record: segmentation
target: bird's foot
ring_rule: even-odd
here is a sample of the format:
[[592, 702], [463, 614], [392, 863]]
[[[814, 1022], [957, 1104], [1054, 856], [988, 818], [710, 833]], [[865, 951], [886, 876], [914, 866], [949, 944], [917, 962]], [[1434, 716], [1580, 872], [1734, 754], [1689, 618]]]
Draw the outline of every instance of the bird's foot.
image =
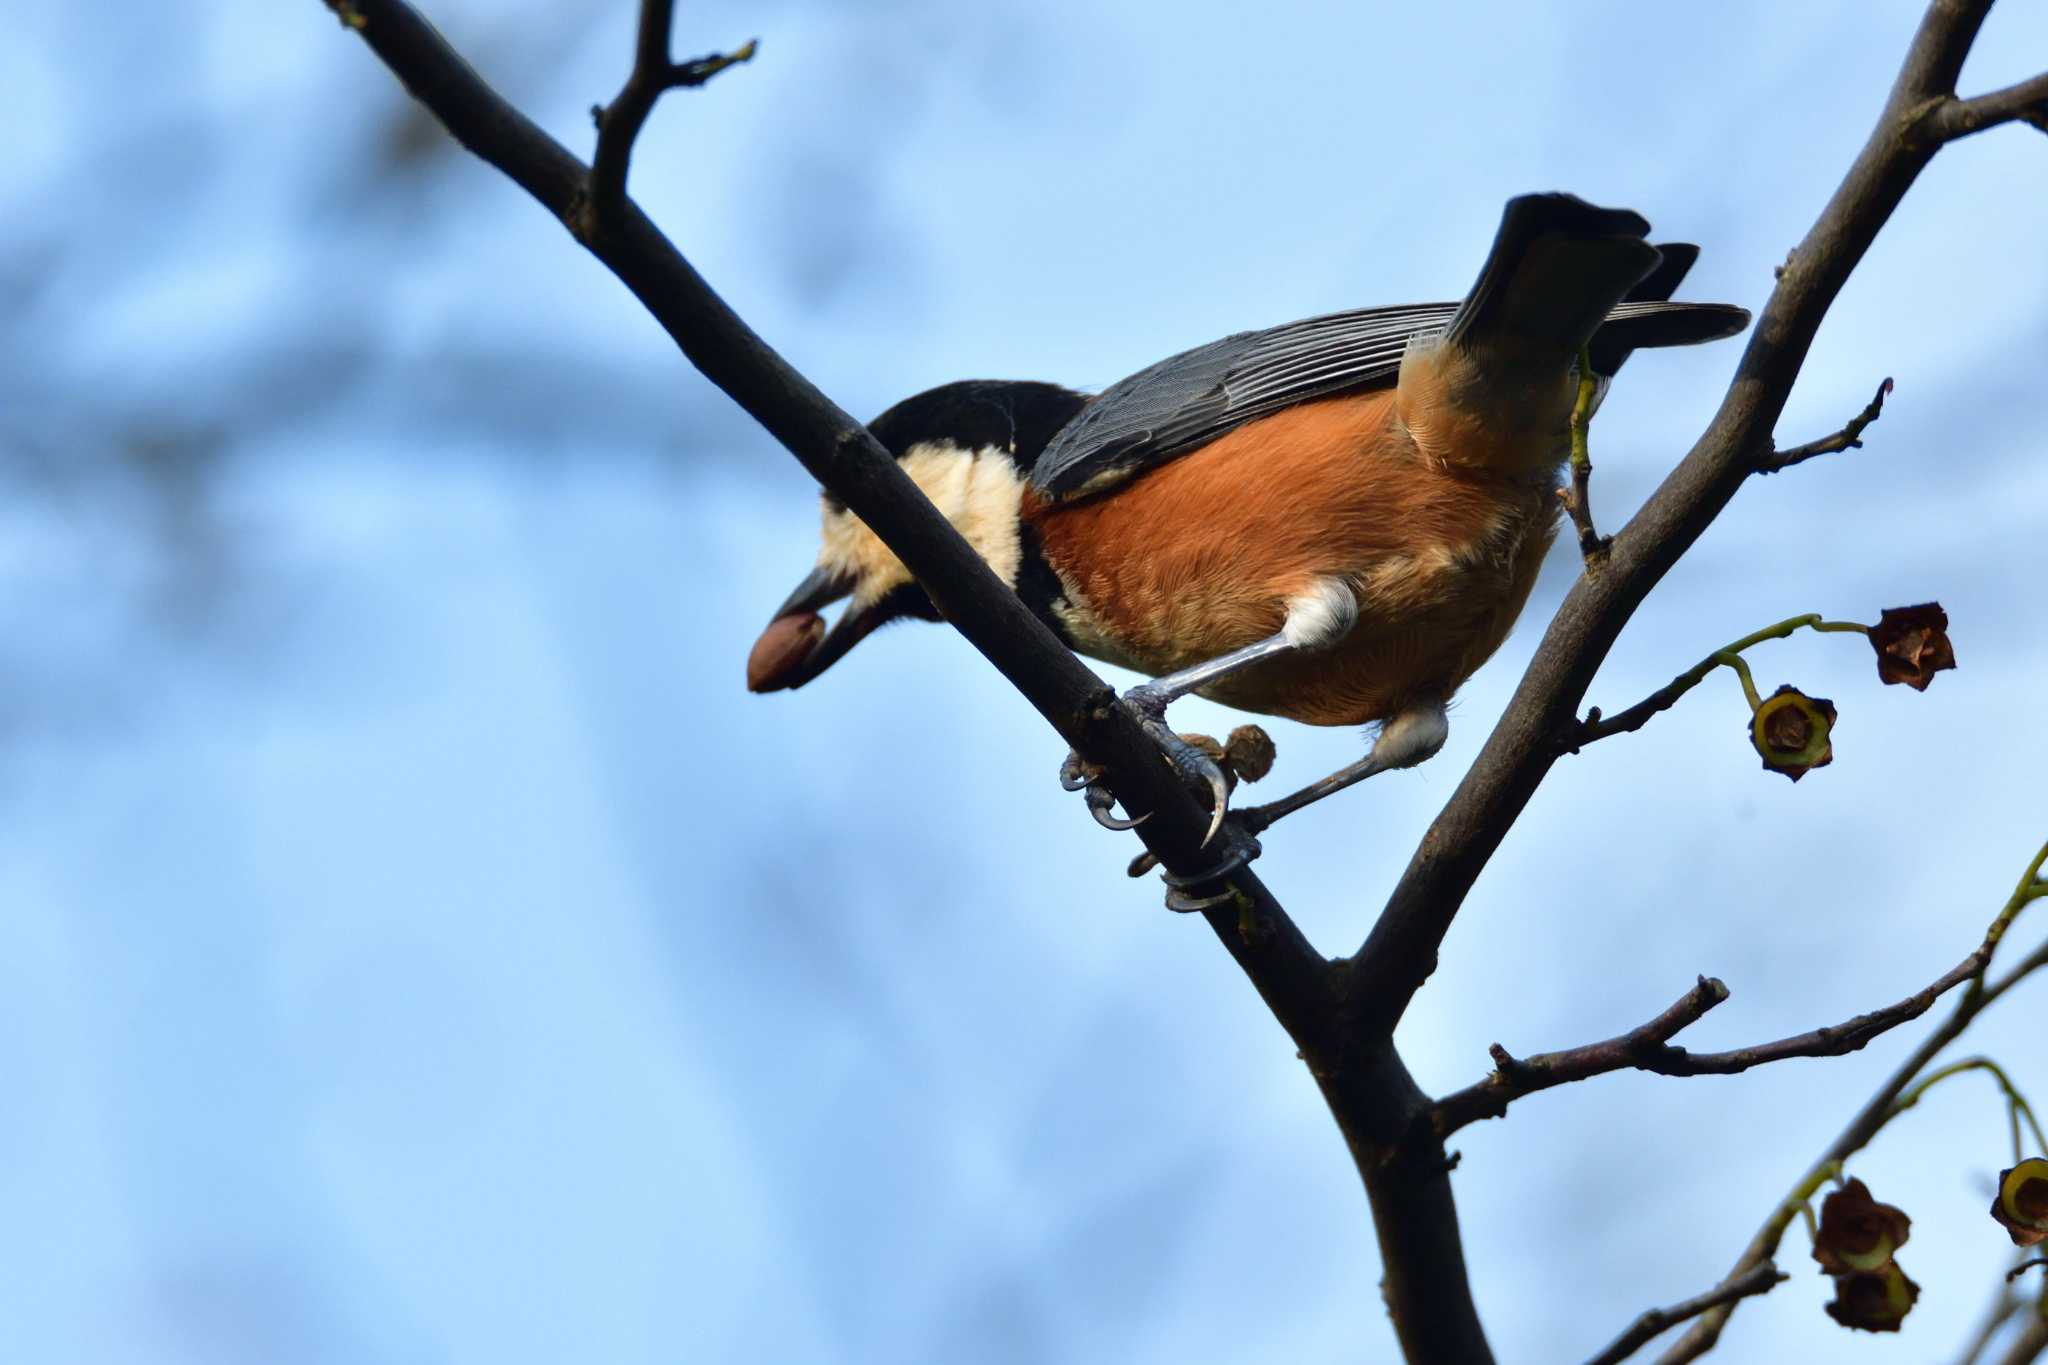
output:
[[[1240, 781], [1256, 782], [1270, 772], [1277, 752], [1269, 735], [1258, 725], [1237, 726], [1224, 743], [1204, 734], [1177, 734], [1167, 730], [1162, 719], [1147, 714], [1154, 706], [1163, 711], [1164, 703], [1142, 695], [1133, 707], [1141, 726], [1160, 744], [1184, 785], [1200, 800], [1206, 798], [1214, 813], [1203, 844], [1212, 842], [1228, 811], [1227, 798]], [[1084, 791], [1092, 817], [1113, 831], [1133, 828], [1149, 817], [1149, 812], [1126, 820], [1111, 813], [1116, 797], [1102, 768], [1070, 752], [1061, 768], [1061, 786], [1070, 791]], [[1154, 864], [1148, 863], [1145, 869], [1134, 869], [1134, 877]]]
[[[1204, 734], [1187, 734], [1178, 737], [1220, 764], [1232, 791], [1239, 782], [1257, 782], [1270, 772], [1276, 757], [1276, 746], [1261, 726], [1249, 724], [1235, 728], [1223, 744]], [[1256, 837], [1272, 820], [1263, 814], [1270, 807], [1230, 808], [1223, 822], [1222, 858], [1217, 866], [1184, 880], [1161, 874], [1176, 891], [1208, 882], [1259, 855], [1260, 849]], [[1136, 855], [1127, 870], [1129, 876], [1136, 879], [1159, 867], [1158, 857], [1148, 850]], [[1236, 862], [1229, 861], [1233, 848], [1248, 848], [1248, 853]], [[1172, 908], [1204, 908], [1176, 905]], [[1177, 898], [1170, 892], [1170, 904]]]
[[1062, 787], [1069, 791], [1082, 791], [1091, 816], [1106, 828], [1117, 831], [1132, 829], [1149, 817], [1149, 813], [1128, 819], [1117, 817], [1111, 811], [1116, 797], [1107, 784], [1104, 771], [1100, 766], [1087, 761], [1071, 750], [1062, 764], [1060, 778]]
[[[1165, 904], [1168, 909], [1180, 913], [1200, 912], [1230, 903], [1237, 893], [1223, 881], [1232, 873], [1246, 866], [1263, 852], [1259, 841], [1243, 830], [1234, 818], [1223, 822], [1223, 836], [1211, 846], [1218, 856], [1211, 865], [1184, 876], [1162, 871], [1162, 879], [1166, 884]], [[1197, 894], [1205, 888], [1215, 888], [1207, 894]]]
[[1120, 700], [1145, 733], [1155, 741], [1179, 782], [1201, 802], [1206, 802], [1213, 814], [1203, 839], [1204, 847], [1214, 838], [1228, 809], [1228, 798], [1235, 779], [1223, 766], [1221, 746], [1205, 736], [1181, 737], [1166, 724], [1165, 712], [1177, 694], [1150, 682], [1133, 687], [1124, 693]]
[[[1172, 731], [1165, 723], [1165, 712], [1174, 695], [1147, 683], [1124, 692], [1121, 701], [1141, 729], [1157, 744], [1182, 785], [1212, 808], [1213, 818], [1203, 843], [1212, 838], [1225, 813], [1232, 779], [1219, 764], [1220, 749], [1215, 757]], [[1149, 813], [1129, 818], [1116, 817], [1110, 808], [1117, 799], [1101, 768], [1070, 752], [1061, 769], [1061, 784], [1066, 790], [1084, 790], [1091, 815], [1106, 828], [1117, 830], [1131, 829], [1148, 817]], [[1214, 740], [1206, 741], [1215, 750]]]

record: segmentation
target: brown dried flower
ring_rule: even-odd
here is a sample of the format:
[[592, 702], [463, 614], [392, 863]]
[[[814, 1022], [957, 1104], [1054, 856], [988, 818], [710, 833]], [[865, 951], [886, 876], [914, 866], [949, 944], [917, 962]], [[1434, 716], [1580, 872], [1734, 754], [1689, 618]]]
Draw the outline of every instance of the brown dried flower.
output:
[[1232, 730], [1224, 747], [1224, 757], [1233, 771], [1246, 782], [1257, 782], [1269, 774], [1277, 756], [1277, 749], [1269, 734], [1258, 725], [1246, 724]]
[[1752, 717], [1751, 740], [1766, 769], [1782, 773], [1795, 782], [1809, 770], [1828, 765], [1832, 760], [1831, 731], [1838, 715], [1832, 701], [1808, 696], [1787, 684], [1761, 703]]
[[1919, 1296], [1919, 1287], [1894, 1263], [1888, 1263], [1878, 1270], [1840, 1275], [1835, 1280], [1836, 1298], [1825, 1306], [1826, 1312], [1843, 1327], [1874, 1332], [1896, 1332]]
[[1872, 628], [1868, 637], [1875, 651], [1879, 676], [1886, 685], [1902, 683], [1924, 692], [1936, 672], [1956, 668], [1953, 646], [1947, 634], [1948, 618], [1939, 603], [1931, 603], [1883, 610], [1879, 624]]
[[1228, 789], [1234, 790], [1239, 781], [1255, 783], [1270, 773], [1278, 750], [1269, 736], [1260, 726], [1247, 724], [1233, 729], [1226, 742], [1219, 742], [1212, 736], [1196, 733], [1181, 734], [1180, 738], [1222, 767]]
[[2048, 1241], [2048, 1159], [2036, 1157], [2023, 1160], [2000, 1175], [1998, 1193], [1991, 1206], [1991, 1216], [2006, 1228], [2015, 1246], [2026, 1247]]
[[1875, 1271], [1888, 1264], [1899, 1247], [1909, 1239], [1910, 1219], [1900, 1208], [1875, 1201], [1862, 1181], [1853, 1177], [1824, 1199], [1812, 1254], [1825, 1272], [1834, 1275]]

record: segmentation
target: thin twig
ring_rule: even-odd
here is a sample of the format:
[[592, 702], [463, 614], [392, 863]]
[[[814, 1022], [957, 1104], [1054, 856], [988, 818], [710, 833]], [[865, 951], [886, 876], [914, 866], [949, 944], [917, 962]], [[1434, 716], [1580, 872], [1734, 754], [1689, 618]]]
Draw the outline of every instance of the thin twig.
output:
[[1872, 401], [1842, 428], [1829, 436], [1781, 451], [1774, 449], [1757, 461], [1755, 473], [1772, 474], [1818, 456], [1862, 447], [1861, 433], [1880, 417], [1886, 397], [1894, 390], [1894, 380], [1887, 376], [1878, 387]]
[[2000, 1283], [1982, 1320], [1953, 1365], [1977, 1365], [1984, 1352], [2017, 1311], [2022, 1307], [2022, 1302], [2011, 1287], [2011, 1277]]
[[2004, 1276], [2007, 1283], [2015, 1282], [2025, 1271], [2035, 1267], [2048, 1267], [2048, 1256], [2041, 1256], [2022, 1261], [2015, 1266]]
[[641, 0], [633, 65], [620, 91], [609, 105], [593, 107], [592, 113], [598, 132], [587, 195], [572, 224], [586, 243], [599, 232], [618, 226], [633, 146], [655, 104], [666, 90], [700, 86], [730, 66], [750, 61], [758, 50], [758, 40], [750, 40], [729, 54], [713, 54], [676, 64], [670, 58], [673, 0]]
[[[2048, 845], [2044, 845], [2029, 863], [2025, 874], [1993, 923], [1982, 948], [1983, 962], [1969, 989], [1956, 1002], [1952, 1010], [1875, 1093], [1802, 1178], [1793, 1197], [1803, 1199], [1817, 1184], [1817, 1174], [1840, 1165], [1867, 1145], [1898, 1113], [1897, 1100], [1919, 1079], [1930, 1063], [1984, 1011], [2031, 974], [2048, 966], [2048, 942], [2044, 942], [1999, 979], [1987, 983], [1982, 973], [1987, 970], [1997, 941], [2018, 911], [2031, 901], [2042, 898], [2040, 872], [2048, 862]], [[1659, 1357], [1658, 1365], [1682, 1365], [1712, 1350], [1735, 1305], [1733, 1301], [1701, 1314], [1683, 1336]], [[1794, 1214], [1790, 1202], [1781, 1203], [1756, 1233], [1728, 1274], [1731, 1281], [1774, 1256]]]
[[1431, 1112], [1431, 1122], [1439, 1137], [1445, 1137], [1477, 1119], [1504, 1116], [1509, 1104], [1526, 1094], [1632, 1066], [1668, 1044], [1669, 1039], [1730, 997], [1728, 988], [1717, 979], [1701, 976], [1693, 988], [1652, 1020], [1611, 1040], [1568, 1051], [1515, 1059], [1498, 1042], [1489, 1049], [1497, 1069], [1483, 1081], [1440, 1100]]
[[2037, 1313], [2028, 1318], [2025, 1326], [2012, 1340], [1997, 1365], [2033, 1365], [2048, 1348], [2048, 1314]]
[[1640, 702], [1612, 716], [1604, 718], [1599, 708], [1591, 708], [1583, 721], [1572, 721], [1561, 743], [1561, 752], [1575, 753], [1586, 745], [1611, 736], [1639, 729], [1654, 716], [1672, 707], [1678, 700], [1703, 681], [1717, 667], [1729, 667], [1743, 677], [1752, 710], [1757, 706], [1754, 683], [1748, 679], [1741, 658], [1743, 651], [1766, 641], [1787, 638], [1802, 628], [1824, 633], [1868, 633], [1870, 628], [1858, 623], [1829, 621], [1816, 612], [1777, 622], [1715, 651]]
[[[1621, 1070], [1634, 1069], [1675, 1077], [1736, 1074], [1759, 1066], [1790, 1059], [1845, 1055], [1925, 1013], [1941, 995], [1977, 977], [1989, 959], [1992, 947], [1988, 941], [1923, 989], [1895, 1003], [1836, 1024], [1754, 1046], [1712, 1053], [1694, 1053], [1666, 1041], [1728, 995], [1726, 986], [1705, 976], [1689, 995], [1650, 1023], [1613, 1039], [1562, 1051], [1513, 1060], [1495, 1044], [1496, 1071], [1484, 1080], [1440, 1100], [1432, 1114], [1434, 1130], [1442, 1137], [1477, 1119], [1502, 1116], [1511, 1102], [1531, 1093]], [[1717, 991], [1719, 995], [1686, 1017], [1688, 1006]]]
[[1648, 1310], [1626, 1331], [1598, 1355], [1590, 1359], [1587, 1365], [1616, 1365], [1658, 1335], [1679, 1323], [1692, 1319], [1709, 1310], [1748, 1297], [1764, 1293], [1790, 1278], [1769, 1261], [1752, 1268], [1741, 1277], [1725, 1281], [1703, 1294], [1667, 1308]]
[[2044, 1133], [2029, 1104], [2004, 1069], [1989, 1057], [1975, 1056], [1951, 1063], [1922, 1078], [1894, 1103], [1893, 1117], [1915, 1106], [1933, 1086], [1956, 1075], [1974, 1071], [1984, 1072], [1994, 1079], [2007, 1103], [2013, 1164], [2017, 1165], [2023, 1159], [2022, 1124], [2026, 1124], [2039, 1147], [2048, 1151], [2048, 1135]]

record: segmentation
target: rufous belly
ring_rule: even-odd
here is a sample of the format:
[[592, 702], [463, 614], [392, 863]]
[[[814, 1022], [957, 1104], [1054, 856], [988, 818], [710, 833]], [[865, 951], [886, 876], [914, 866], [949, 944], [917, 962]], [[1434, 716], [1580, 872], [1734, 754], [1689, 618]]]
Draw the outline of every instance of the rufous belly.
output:
[[1067, 591], [1061, 621], [1080, 652], [1158, 676], [1275, 635], [1291, 600], [1323, 578], [1350, 585], [1361, 607], [1357, 624], [1343, 640], [1326, 650], [1282, 656], [1235, 675], [1201, 694], [1243, 709], [1326, 726], [1383, 720], [1418, 699], [1446, 699], [1505, 639], [1525, 603], [1556, 528], [1555, 468], [1531, 474], [1527, 463], [1510, 472], [1425, 457], [1395, 415], [1391, 390], [1311, 403], [1253, 422], [1100, 498], [1054, 507], [1027, 506], [1047, 559]]

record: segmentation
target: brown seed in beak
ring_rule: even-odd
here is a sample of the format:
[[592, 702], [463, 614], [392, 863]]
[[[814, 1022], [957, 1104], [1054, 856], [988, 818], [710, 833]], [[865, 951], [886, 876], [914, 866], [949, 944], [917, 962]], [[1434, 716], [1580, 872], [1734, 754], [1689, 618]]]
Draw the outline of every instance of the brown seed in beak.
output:
[[769, 692], [787, 687], [825, 635], [825, 622], [816, 612], [800, 612], [776, 618], [762, 633], [749, 655], [746, 674], [748, 690], [756, 693]]

